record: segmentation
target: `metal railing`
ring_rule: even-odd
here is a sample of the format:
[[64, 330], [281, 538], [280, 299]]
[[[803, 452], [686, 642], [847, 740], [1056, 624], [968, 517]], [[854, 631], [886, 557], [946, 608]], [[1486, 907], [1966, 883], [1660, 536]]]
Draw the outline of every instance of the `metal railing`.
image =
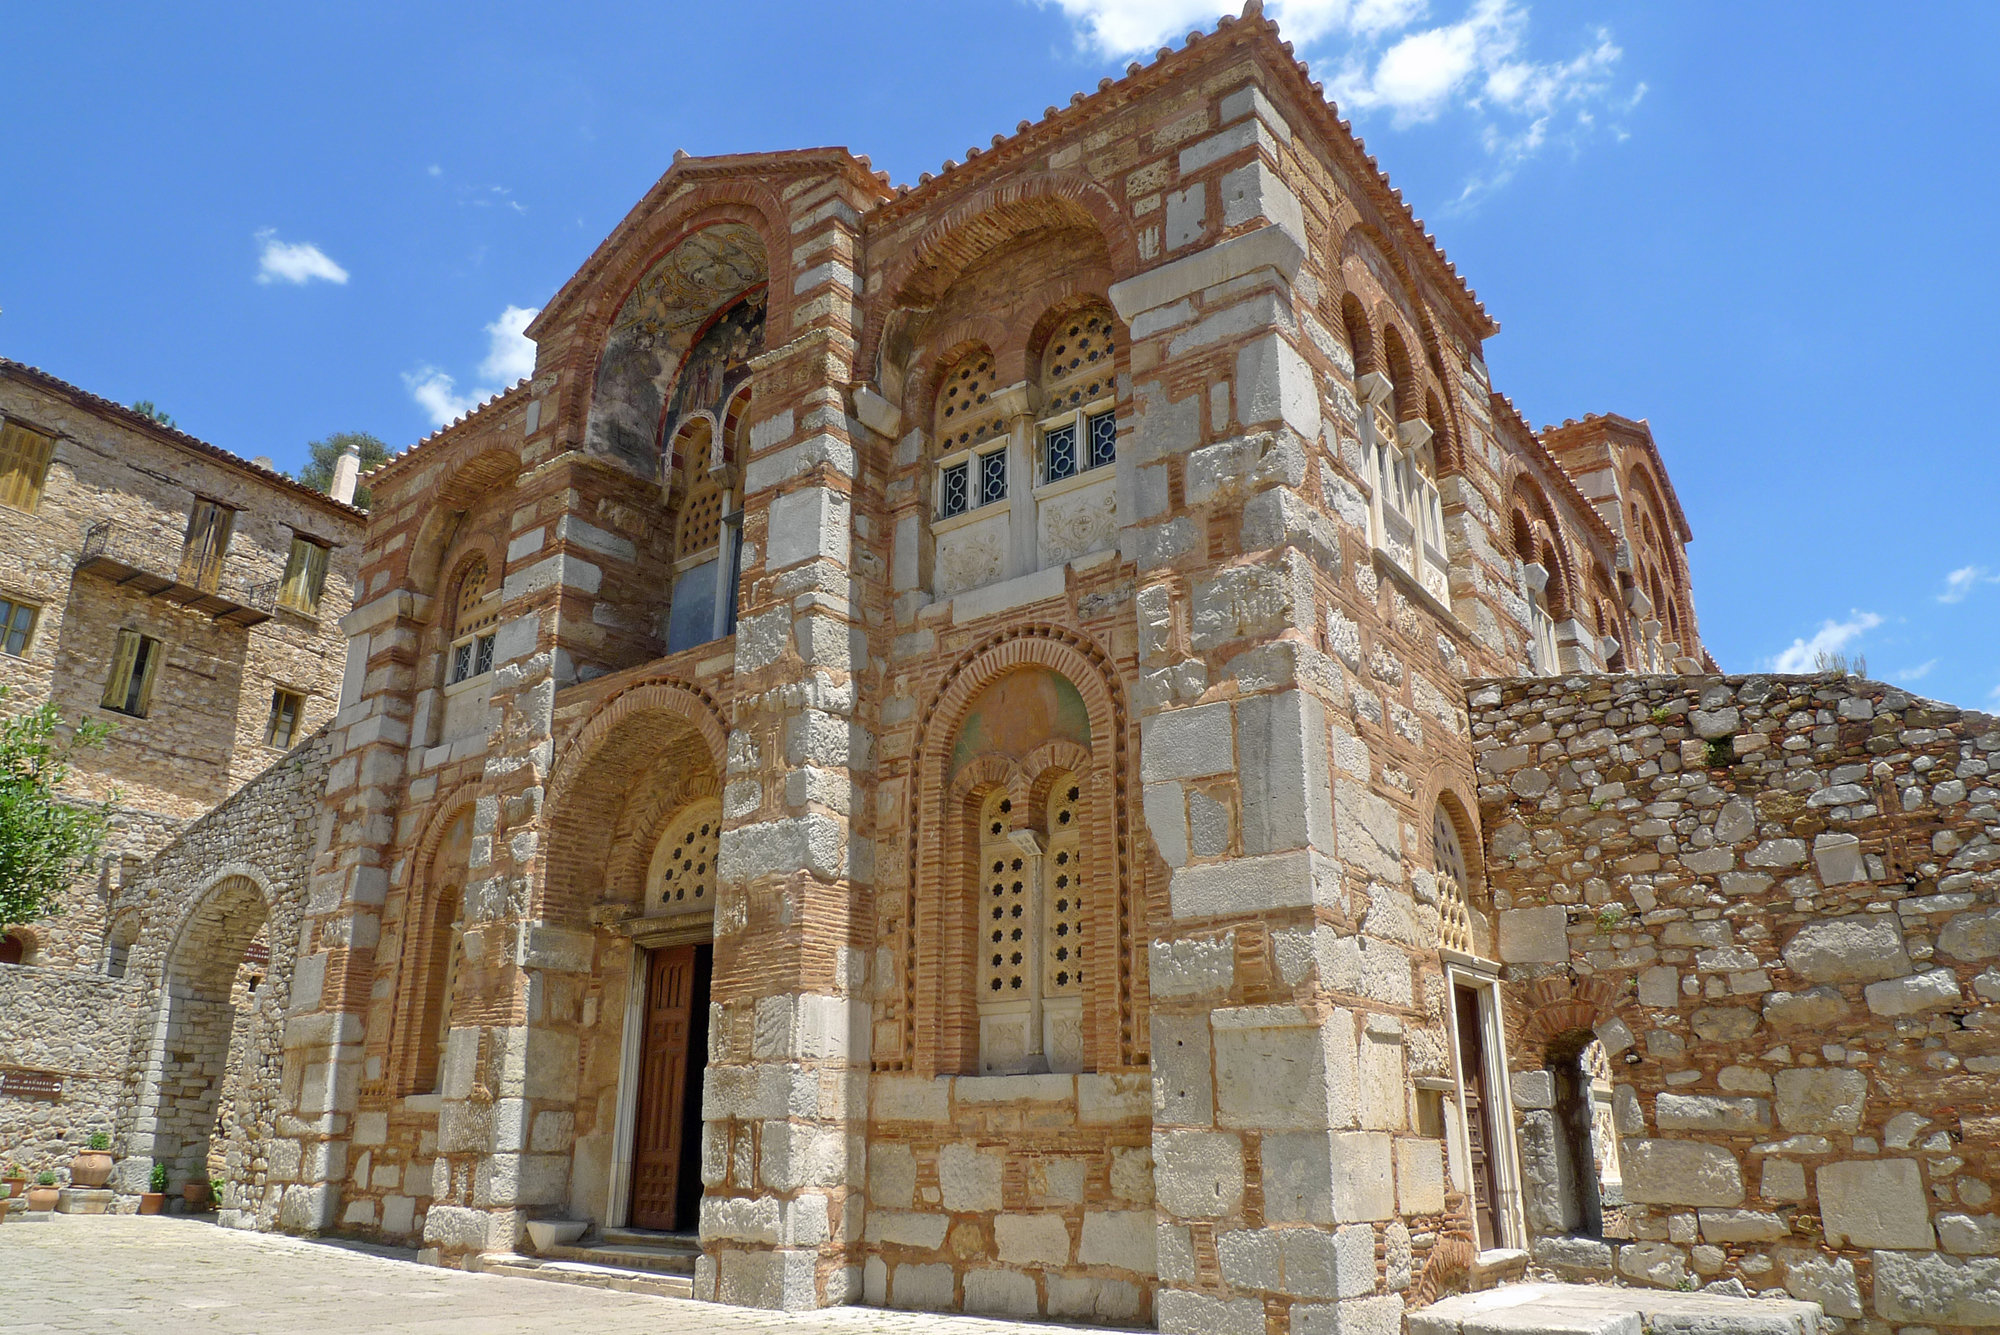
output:
[[238, 608], [268, 617], [276, 611], [281, 580], [249, 581], [233, 576], [226, 570], [226, 556], [191, 564], [183, 541], [159, 532], [107, 519], [87, 526], [76, 563], [79, 568], [110, 567], [102, 572], [120, 584], [137, 585], [143, 592], [191, 605], [208, 604], [219, 618]]

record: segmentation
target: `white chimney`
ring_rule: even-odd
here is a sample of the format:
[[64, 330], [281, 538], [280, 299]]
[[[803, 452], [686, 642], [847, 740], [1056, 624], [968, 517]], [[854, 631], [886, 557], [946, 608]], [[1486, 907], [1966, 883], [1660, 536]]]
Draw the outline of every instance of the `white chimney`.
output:
[[336, 501], [351, 504], [356, 490], [360, 469], [359, 444], [350, 440], [335, 464], [329, 494]]

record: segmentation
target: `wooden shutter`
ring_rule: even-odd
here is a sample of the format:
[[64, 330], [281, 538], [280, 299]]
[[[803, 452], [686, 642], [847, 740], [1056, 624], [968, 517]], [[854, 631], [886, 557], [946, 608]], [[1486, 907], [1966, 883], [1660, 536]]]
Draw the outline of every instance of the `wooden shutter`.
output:
[[281, 588], [280, 600], [284, 606], [307, 613], [315, 612], [324, 587], [329, 555], [327, 548], [304, 536], [294, 536]]
[[101, 707], [123, 711], [133, 670], [142, 637], [135, 631], [119, 630], [111, 669], [101, 701]]
[[159, 641], [139, 636], [143, 664], [140, 670], [140, 680], [133, 713], [143, 716], [149, 711], [151, 694], [159, 663], [163, 655], [163, 647]]
[[0, 425], [0, 503], [27, 511], [35, 510], [41, 497], [54, 445], [54, 439], [17, 423], [8, 422]]

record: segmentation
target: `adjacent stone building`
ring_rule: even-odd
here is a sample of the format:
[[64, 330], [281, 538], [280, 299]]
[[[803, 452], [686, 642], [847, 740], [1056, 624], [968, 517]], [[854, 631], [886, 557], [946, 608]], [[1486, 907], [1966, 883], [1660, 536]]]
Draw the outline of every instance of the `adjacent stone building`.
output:
[[153, 1161], [225, 1163], [233, 1222], [398, 1241], [453, 1266], [525, 1249], [529, 1222], [694, 1237], [696, 1297], [788, 1309], [843, 1303], [1066, 1317], [1182, 1331], [1390, 1332], [1437, 1294], [1538, 1268], [1671, 1287], [1710, 1282], [1815, 1299], [1839, 1317], [1928, 1332], [1992, 1327], [1992, 827], [1986, 768], [2000, 724], [1842, 678], [1722, 678], [1701, 644], [1684, 549], [1692, 534], [1645, 422], [1602, 415], [1534, 431], [1491, 385], [1481, 349], [1497, 327], [1255, 7], [902, 188], [839, 148], [677, 160], [534, 321], [535, 374], [377, 470], [336, 716], [308, 752], [214, 811], [143, 884], [210, 887], [157, 921], [233, 963], [266, 923], [274, 983], [236, 1005], [229, 1075], [216, 1075], [228, 974], [152, 949], [140, 1034], [199, 1030], [182, 1054], [137, 1047], [121, 1140], [128, 1191]]
[[117, 1111], [140, 994], [126, 973], [143, 918], [130, 881], [179, 831], [271, 765], [334, 715], [343, 642], [337, 622], [350, 609], [364, 516], [351, 506], [28, 366], [0, 358], [0, 677], [10, 712], [53, 700], [67, 719], [94, 718], [116, 725], [106, 745], [78, 755], [69, 791], [80, 800], [107, 804], [113, 828], [106, 859], [73, 887], [60, 915], [31, 924], [0, 924], [0, 1154], [29, 1172], [62, 1165], [78, 1138], [110, 1129]]

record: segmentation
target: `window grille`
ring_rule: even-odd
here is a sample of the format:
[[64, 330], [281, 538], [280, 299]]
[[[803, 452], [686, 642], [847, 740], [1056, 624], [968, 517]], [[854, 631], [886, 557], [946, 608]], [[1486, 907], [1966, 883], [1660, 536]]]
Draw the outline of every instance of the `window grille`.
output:
[[944, 467], [941, 474], [941, 496], [939, 509], [941, 518], [949, 518], [965, 513], [970, 507], [969, 462], [961, 461]]
[[1047, 463], [1046, 476], [1048, 481], [1054, 482], [1074, 476], [1080, 471], [1077, 448], [1077, 427], [1072, 421], [1047, 429], [1044, 434], [1044, 446]]

